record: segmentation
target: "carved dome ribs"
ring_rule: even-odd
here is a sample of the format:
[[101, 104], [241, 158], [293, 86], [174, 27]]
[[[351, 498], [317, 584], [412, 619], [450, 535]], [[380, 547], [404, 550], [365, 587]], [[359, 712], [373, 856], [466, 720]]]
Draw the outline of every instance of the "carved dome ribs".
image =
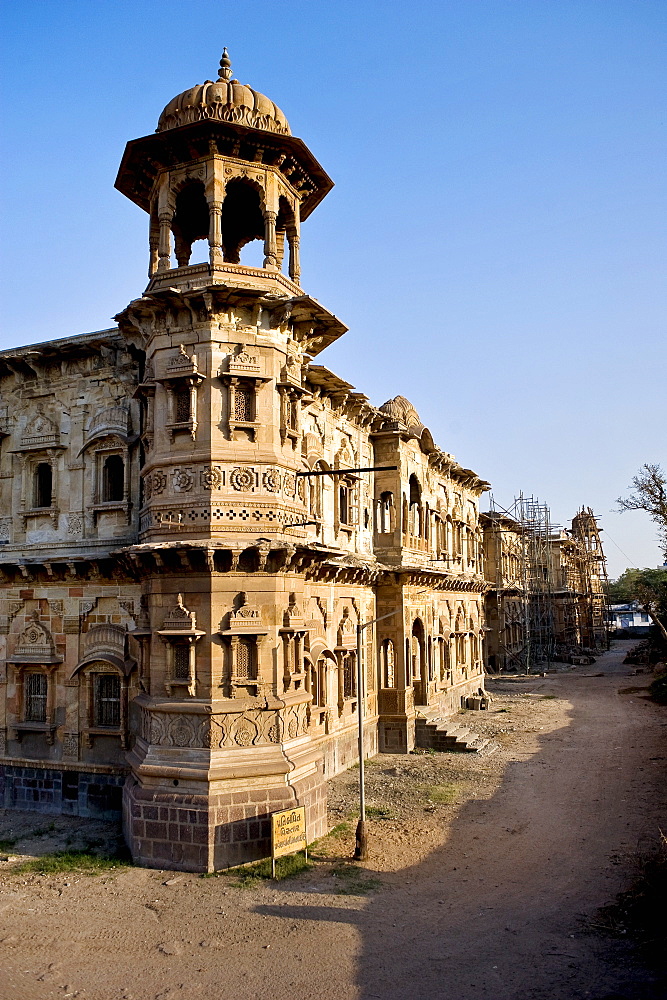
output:
[[379, 408], [381, 412], [385, 413], [389, 419], [403, 423], [408, 429], [415, 428], [421, 429], [423, 426], [416, 410], [407, 398], [399, 395], [386, 402]]
[[291, 135], [289, 125], [282, 111], [267, 97], [254, 89], [231, 78], [231, 64], [225, 48], [220, 64], [219, 77], [216, 82], [208, 80], [179, 94], [168, 103], [160, 116], [156, 131], [161, 132], [203, 120], [225, 121], [283, 135]]

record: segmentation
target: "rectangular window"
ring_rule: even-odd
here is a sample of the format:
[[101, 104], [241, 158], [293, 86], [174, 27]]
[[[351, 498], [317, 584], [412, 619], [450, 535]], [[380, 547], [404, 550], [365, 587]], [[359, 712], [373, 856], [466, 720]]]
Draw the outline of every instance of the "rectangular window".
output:
[[349, 509], [349, 488], [346, 484], [342, 483], [339, 486], [339, 519], [342, 524], [348, 524], [350, 512]]
[[113, 674], [100, 674], [95, 677], [95, 726], [101, 726], [120, 727], [120, 708], [121, 688], [120, 677]]
[[348, 654], [344, 656], [343, 665], [343, 676], [344, 698], [351, 698], [356, 696], [356, 656], [353, 654]]
[[184, 643], [179, 643], [174, 646], [173, 653], [174, 678], [178, 680], [190, 680], [190, 648], [188, 644]]
[[178, 388], [174, 392], [174, 408], [175, 412], [174, 417], [176, 423], [186, 423], [190, 421], [191, 417], [191, 391], [189, 387]]
[[29, 673], [26, 679], [26, 706], [25, 719], [30, 722], [45, 723], [46, 719], [47, 697], [47, 678], [45, 674], [39, 673]]
[[43, 462], [38, 464], [35, 470], [34, 481], [34, 504], [35, 508], [49, 508], [52, 504], [53, 480], [53, 474], [51, 465], [47, 462]]
[[252, 422], [254, 419], [254, 393], [253, 389], [245, 387], [236, 387], [234, 394], [234, 420], [241, 422]]
[[255, 667], [255, 653], [256, 649], [254, 640], [247, 638], [241, 638], [238, 643], [236, 653], [236, 672], [238, 677], [251, 679], [256, 676]]
[[118, 455], [112, 455], [105, 459], [102, 469], [102, 498], [103, 502], [115, 502], [122, 501], [124, 497], [124, 465], [123, 458]]

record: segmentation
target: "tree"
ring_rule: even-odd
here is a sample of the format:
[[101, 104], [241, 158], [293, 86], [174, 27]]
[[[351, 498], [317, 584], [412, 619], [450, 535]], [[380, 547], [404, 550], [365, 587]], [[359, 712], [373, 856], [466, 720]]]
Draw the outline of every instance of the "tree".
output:
[[659, 537], [665, 559], [667, 559], [667, 476], [658, 464], [645, 464], [637, 475], [633, 478], [631, 488], [635, 491], [626, 498], [620, 497], [617, 502], [621, 511], [632, 510], [643, 510], [647, 512], [659, 529]]
[[648, 614], [661, 633], [663, 640], [667, 641], [667, 628], [665, 624], [667, 620], [667, 569], [645, 569], [636, 572], [631, 585], [634, 598], [638, 601], [643, 611]]

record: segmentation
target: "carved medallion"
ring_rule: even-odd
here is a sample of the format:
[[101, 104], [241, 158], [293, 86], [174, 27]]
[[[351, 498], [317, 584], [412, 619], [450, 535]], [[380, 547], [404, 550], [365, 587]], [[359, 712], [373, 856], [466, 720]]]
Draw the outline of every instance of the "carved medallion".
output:
[[223, 476], [221, 470], [216, 467], [212, 466], [203, 468], [200, 473], [200, 482], [203, 489], [210, 490], [216, 490], [221, 488], [223, 481]]
[[274, 468], [270, 468], [265, 471], [263, 477], [263, 486], [270, 492], [275, 493], [280, 490], [281, 478], [279, 470]]
[[254, 470], [250, 468], [245, 468], [241, 467], [233, 470], [230, 477], [230, 481], [233, 488], [238, 491], [250, 491], [254, 487], [255, 481], [255, 477]]

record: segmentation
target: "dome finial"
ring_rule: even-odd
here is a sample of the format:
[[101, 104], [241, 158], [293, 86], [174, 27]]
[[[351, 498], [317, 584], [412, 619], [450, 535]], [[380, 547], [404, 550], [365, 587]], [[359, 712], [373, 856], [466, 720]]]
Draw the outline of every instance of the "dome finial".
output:
[[220, 80], [229, 81], [232, 76], [231, 63], [226, 46], [225, 46], [220, 62], [218, 79]]

